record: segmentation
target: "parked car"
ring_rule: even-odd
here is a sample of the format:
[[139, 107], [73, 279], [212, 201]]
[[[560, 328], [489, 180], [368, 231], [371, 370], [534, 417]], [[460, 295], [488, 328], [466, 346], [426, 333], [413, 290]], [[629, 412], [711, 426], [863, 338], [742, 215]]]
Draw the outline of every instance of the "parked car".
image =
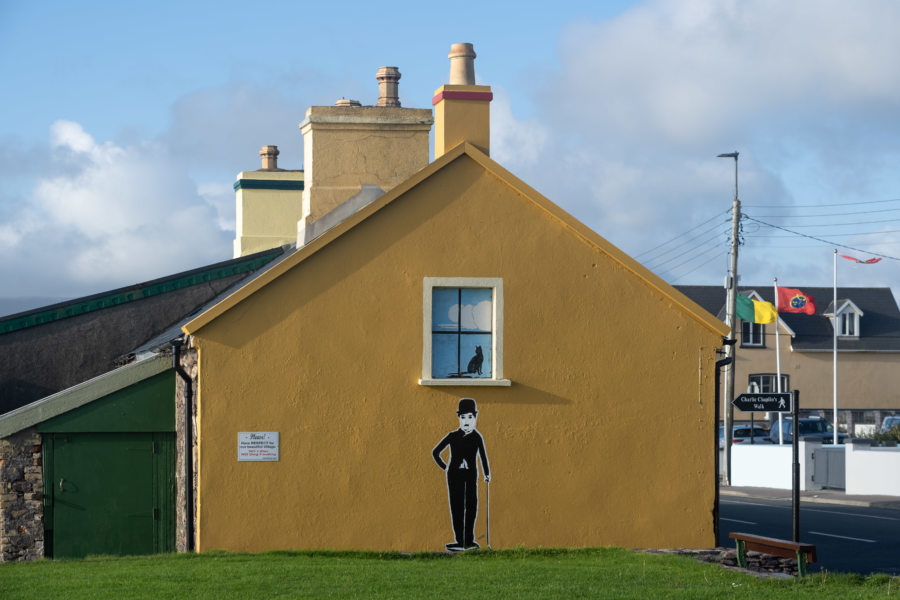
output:
[[881, 428], [881, 433], [885, 433], [893, 427], [900, 426], [900, 415], [892, 415], [884, 418]]
[[[823, 418], [813, 416], [799, 419], [799, 433], [800, 439], [805, 439], [820, 440], [826, 444], [833, 443], [834, 437], [834, 426]], [[793, 439], [793, 425], [792, 418], [783, 418], [784, 432], [782, 438], [784, 443], [792, 443]], [[776, 420], [772, 425], [769, 432], [769, 438], [772, 443], [779, 444], [779, 424]], [[838, 443], [843, 444], [848, 436], [844, 433], [838, 431]]]
[[[768, 430], [760, 426], [738, 425], [734, 425], [732, 441], [735, 444], [766, 443], [770, 443]], [[719, 449], [724, 448], [724, 427], [719, 426]]]

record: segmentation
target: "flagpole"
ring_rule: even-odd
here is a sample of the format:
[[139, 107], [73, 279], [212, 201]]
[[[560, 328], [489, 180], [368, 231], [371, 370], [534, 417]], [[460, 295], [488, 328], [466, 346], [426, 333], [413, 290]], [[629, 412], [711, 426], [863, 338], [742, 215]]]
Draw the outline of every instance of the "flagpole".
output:
[[[776, 313], [775, 330], [776, 352], [777, 381], [776, 388], [777, 392], [782, 393], [780, 353], [779, 330], [779, 320], [780, 316], [777, 314], [779, 310], [779, 300], [777, 286], [777, 277], [773, 277], [774, 302]], [[779, 444], [783, 444], [783, 425], [782, 412], [778, 412], [779, 434]]]
[[838, 445], [838, 383], [837, 362], [838, 358], [837, 351], [837, 331], [838, 327], [837, 302], [836, 261], [838, 251], [834, 248], [833, 267], [833, 307], [832, 311], [833, 329], [833, 431], [833, 444]]

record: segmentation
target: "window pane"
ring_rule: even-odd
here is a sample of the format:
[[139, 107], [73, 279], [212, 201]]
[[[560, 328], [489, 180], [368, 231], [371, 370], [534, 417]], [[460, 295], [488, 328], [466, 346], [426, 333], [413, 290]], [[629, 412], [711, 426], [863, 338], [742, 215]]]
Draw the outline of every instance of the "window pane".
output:
[[456, 288], [433, 288], [432, 293], [432, 331], [456, 331], [458, 328], [458, 316], [459, 290]]
[[763, 337], [764, 325], [745, 321], [741, 321], [741, 344], [745, 346], [763, 346]]
[[492, 339], [490, 334], [468, 334], [460, 336], [459, 364], [462, 372], [460, 376], [479, 378], [490, 378], [492, 374]]
[[492, 302], [492, 288], [463, 288], [461, 292], [462, 303], [461, 314], [461, 331], [469, 331], [490, 332], [492, 328], [493, 313]]
[[460, 369], [458, 359], [458, 344], [459, 336], [456, 334], [432, 334], [432, 376], [436, 378], [445, 378], [457, 375]]

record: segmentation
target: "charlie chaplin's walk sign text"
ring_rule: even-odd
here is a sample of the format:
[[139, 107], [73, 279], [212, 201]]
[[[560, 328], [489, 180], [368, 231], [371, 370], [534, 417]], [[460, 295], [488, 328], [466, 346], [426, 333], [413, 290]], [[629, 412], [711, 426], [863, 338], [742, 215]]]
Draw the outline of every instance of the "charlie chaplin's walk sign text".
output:
[[791, 412], [792, 408], [791, 393], [786, 392], [784, 393], [751, 393], [741, 394], [731, 402], [735, 407], [742, 411], [749, 412], [755, 411], [776, 412]]

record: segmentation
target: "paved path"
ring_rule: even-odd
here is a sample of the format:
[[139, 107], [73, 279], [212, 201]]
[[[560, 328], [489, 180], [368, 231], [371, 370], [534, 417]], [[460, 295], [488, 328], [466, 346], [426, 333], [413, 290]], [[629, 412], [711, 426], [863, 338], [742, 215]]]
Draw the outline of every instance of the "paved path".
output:
[[[872, 495], [867, 496], [859, 495], [849, 495], [839, 490], [819, 490], [815, 491], [800, 491], [801, 502], [807, 502], [878, 508], [900, 510], [900, 497], [896, 496]], [[768, 499], [791, 500], [792, 491], [788, 489], [782, 489], [755, 487], [742, 487], [721, 485], [719, 495], [728, 496], [747, 497]]]

